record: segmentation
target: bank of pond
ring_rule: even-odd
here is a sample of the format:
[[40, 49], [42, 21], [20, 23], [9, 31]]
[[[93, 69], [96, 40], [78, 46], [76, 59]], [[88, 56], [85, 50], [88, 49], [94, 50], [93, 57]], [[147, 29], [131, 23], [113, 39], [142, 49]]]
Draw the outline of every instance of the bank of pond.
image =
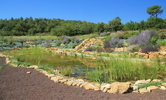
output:
[[[97, 82], [101, 83], [103, 82], [108, 83], [106, 82], [121, 81], [119, 82], [133, 81], [143, 79], [164, 79], [166, 75], [166, 58], [162, 59], [163, 60], [156, 58], [152, 60], [147, 60], [142, 58], [130, 57], [126, 54], [120, 54], [120, 56], [102, 55], [93, 55], [93, 60], [91, 55], [88, 57], [82, 54], [78, 55], [68, 51], [68, 53], [57, 53], [50, 51], [47, 50], [43, 48], [37, 47], [33, 47], [31, 48], [23, 48], [23, 49], [7, 51], [3, 52], [3, 54], [8, 55], [10, 59], [15, 59], [16, 61], [12, 63], [14, 63], [19, 65], [23, 64], [28, 66], [29, 65], [36, 65], [40, 66], [39, 68], [47, 70], [53, 73], [55, 72], [50, 70], [58, 70], [64, 75], [70, 77], [77, 77], [85, 79], [93, 82]], [[107, 59], [102, 59], [104, 58], [109, 58]]]

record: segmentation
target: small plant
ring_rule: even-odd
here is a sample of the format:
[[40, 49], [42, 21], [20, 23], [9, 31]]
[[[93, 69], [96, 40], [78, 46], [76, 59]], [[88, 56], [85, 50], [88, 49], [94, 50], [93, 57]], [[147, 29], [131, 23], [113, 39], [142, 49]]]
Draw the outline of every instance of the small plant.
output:
[[0, 66], [0, 70], [3, 69], [3, 66]]
[[50, 74], [54, 74], [54, 70], [52, 69], [47, 65], [41, 65], [37, 68], [40, 69], [42, 69], [46, 71]]
[[145, 88], [151, 86], [158, 86], [159, 87], [160, 86], [162, 82], [150, 82], [150, 83], [139, 85], [138, 88]]
[[166, 41], [165, 40], [161, 40], [157, 42], [158, 44], [162, 46], [166, 46]]
[[122, 42], [124, 41], [118, 38], [113, 38], [115, 39], [112, 39], [108, 41], [105, 42], [104, 46], [105, 50], [107, 48], [111, 48], [122, 47], [124, 43]]
[[152, 51], [153, 52], [158, 50], [157, 39], [158, 39], [158, 35], [155, 31], [151, 31], [147, 30], [142, 32], [137, 36], [133, 37], [129, 39], [128, 40], [129, 45], [136, 45], [143, 50], [141, 51], [143, 52], [148, 52]]

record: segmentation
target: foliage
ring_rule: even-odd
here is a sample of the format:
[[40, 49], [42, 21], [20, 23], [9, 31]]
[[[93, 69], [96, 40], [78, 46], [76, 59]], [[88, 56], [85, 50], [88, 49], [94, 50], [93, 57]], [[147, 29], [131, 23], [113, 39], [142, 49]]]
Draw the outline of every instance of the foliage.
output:
[[166, 39], [166, 32], [162, 32], [160, 33], [159, 34], [159, 39]]
[[132, 52], [138, 52], [140, 48], [138, 45], [131, 45], [127, 47], [127, 51]]
[[102, 82], [119, 81], [127, 81], [131, 80], [148, 79], [154, 79], [158, 78], [159, 74], [159, 73], [164, 72], [166, 71], [165, 64], [161, 64], [162, 60], [161, 62], [158, 58], [158, 61], [151, 62], [147, 62], [143, 60], [131, 58], [124, 55], [119, 57], [109, 56], [111, 58], [108, 60], [98, 59], [95, 63], [96, 69], [92, 71], [87, 73], [87, 77], [92, 80], [98, 82]]
[[138, 86], [139, 90], [141, 88], [145, 88], [151, 86], [158, 86], [159, 87], [160, 86], [162, 82], [151, 82], [149, 83], [143, 84]]
[[156, 42], [161, 46], [166, 46], [166, 41], [164, 40], [160, 40]]
[[118, 17], [116, 17], [116, 18], [110, 21], [109, 20], [109, 25], [111, 29], [111, 31], [115, 31], [122, 30], [123, 24], [122, 26], [121, 19]]
[[128, 40], [129, 44], [132, 45], [138, 45], [138, 48], [139, 46], [142, 50], [142, 52], [157, 51], [158, 49], [157, 41], [158, 37], [158, 35], [155, 31], [151, 31], [147, 30], [146, 31], [142, 31], [138, 36], [133, 37], [129, 39]]
[[106, 32], [102, 32], [104, 33], [100, 33], [100, 37], [107, 36], [111, 35], [110, 34]]
[[160, 8], [162, 7], [158, 5], [153, 5], [155, 6], [151, 6], [147, 8], [147, 13], [151, 15], [152, 16], [156, 17], [157, 19], [158, 15], [162, 14], [164, 10]]
[[8, 20], [6, 19], [0, 19], [0, 36], [34, 36], [38, 35], [41, 36], [46, 35], [65, 36], [70, 36], [83, 35], [87, 34], [89, 35], [92, 33], [98, 33], [92, 36], [95, 36], [99, 34], [99, 33], [115, 31], [130, 30], [136, 30], [155, 29], [162, 29], [166, 28], [166, 19], [164, 19], [153, 17], [148, 18], [147, 21], [141, 20], [143, 21], [137, 22], [130, 21], [123, 25], [121, 22], [121, 19], [118, 17], [109, 21], [107, 25], [107, 23], [100, 22], [102, 23], [94, 23], [83, 21], [75, 21], [69, 20], [55, 19], [37, 18], [31, 18], [33, 17], [28, 18], [24, 18], [20, 17], [22, 18], [15, 18], [17, 19], [12, 18]]
[[122, 40], [118, 38], [113, 38], [115, 39], [112, 39], [108, 41], [107, 40], [104, 44], [104, 48], [111, 48], [122, 47], [123, 45], [123, 40]]
[[3, 69], [3, 66], [0, 66], [0, 70]]
[[40, 69], [42, 69], [46, 71], [50, 74], [54, 74], [54, 70], [52, 69], [47, 65], [41, 65], [37, 68]]

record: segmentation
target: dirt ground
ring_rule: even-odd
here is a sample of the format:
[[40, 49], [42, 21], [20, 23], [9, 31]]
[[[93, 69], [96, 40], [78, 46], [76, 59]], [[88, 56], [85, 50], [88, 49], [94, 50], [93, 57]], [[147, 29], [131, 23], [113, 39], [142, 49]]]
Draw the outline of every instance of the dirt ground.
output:
[[[47, 77], [37, 71], [33, 69], [25, 68], [16, 68], [5, 64], [5, 58], [1, 57], [0, 58], [0, 66], [3, 66], [3, 68], [0, 72], [0, 100], [166, 100], [166, 91], [161, 91], [163, 90], [158, 91], [154, 91], [150, 93], [140, 94], [135, 93], [121, 94], [116, 94], [104, 93], [100, 91], [89, 90], [85, 90], [84, 88], [68, 86], [64, 84], [59, 83], [55, 83], [47, 78]], [[31, 71], [31, 74], [27, 74], [28, 71]]]

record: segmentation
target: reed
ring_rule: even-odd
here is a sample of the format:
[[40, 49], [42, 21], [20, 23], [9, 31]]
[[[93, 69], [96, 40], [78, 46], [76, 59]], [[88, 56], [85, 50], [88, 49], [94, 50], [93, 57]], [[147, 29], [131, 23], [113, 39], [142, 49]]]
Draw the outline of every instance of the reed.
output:
[[96, 69], [94, 71], [90, 72], [87, 73], [87, 78], [88, 78], [93, 81], [102, 82], [118, 81], [126, 81], [142, 79], [153, 79], [158, 78], [159, 74], [166, 71], [165, 64], [161, 64], [162, 61], [159, 61], [158, 57], [157, 59], [153, 61], [145, 61], [137, 59], [133, 60], [133, 58], [126, 57], [125, 54], [124, 56], [118, 57], [110, 56], [110, 59], [108, 60], [99, 59], [95, 62], [96, 64]]

